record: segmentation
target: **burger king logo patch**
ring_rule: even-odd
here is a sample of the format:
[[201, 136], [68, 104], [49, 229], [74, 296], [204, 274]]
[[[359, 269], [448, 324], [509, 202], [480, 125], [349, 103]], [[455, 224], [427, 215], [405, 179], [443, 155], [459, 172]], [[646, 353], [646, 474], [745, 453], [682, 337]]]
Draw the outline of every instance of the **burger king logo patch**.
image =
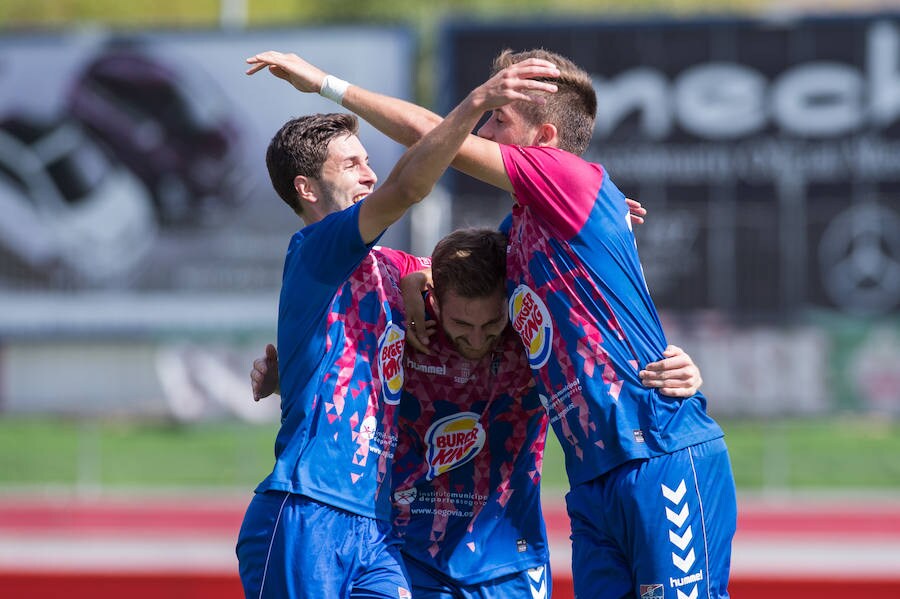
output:
[[403, 329], [390, 322], [387, 328], [379, 340], [379, 371], [382, 382], [385, 403], [395, 405], [399, 403], [404, 379], [404, 373], [402, 362], [405, 343], [405, 337]]
[[525, 285], [519, 285], [509, 299], [509, 317], [514, 329], [519, 335], [526, 348], [530, 365], [533, 369], [538, 369], [547, 363], [551, 352], [552, 324], [549, 312], [544, 304], [534, 291]]
[[462, 412], [441, 419], [433, 423], [426, 433], [425, 440], [427, 447], [426, 457], [429, 469], [426, 479], [431, 480], [441, 474], [470, 461], [480, 452], [485, 443], [485, 432], [479, 420], [480, 415], [470, 412]]

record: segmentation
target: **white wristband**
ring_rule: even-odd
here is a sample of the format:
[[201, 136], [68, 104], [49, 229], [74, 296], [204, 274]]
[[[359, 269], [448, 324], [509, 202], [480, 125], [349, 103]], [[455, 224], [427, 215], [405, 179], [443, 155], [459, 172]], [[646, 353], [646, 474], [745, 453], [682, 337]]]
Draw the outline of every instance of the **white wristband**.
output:
[[319, 94], [324, 97], [340, 105], [341, 104], [345, 93], [350, 85], [348, 82], [331, 75], [326, 75], [323, 81]]

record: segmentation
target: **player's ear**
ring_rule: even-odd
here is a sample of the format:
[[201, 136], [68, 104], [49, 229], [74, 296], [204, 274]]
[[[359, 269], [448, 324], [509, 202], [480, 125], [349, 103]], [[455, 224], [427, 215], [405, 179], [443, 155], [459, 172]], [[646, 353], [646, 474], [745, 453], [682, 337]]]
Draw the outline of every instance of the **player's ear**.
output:
[[303, 175], [297, 175], [293, 181], [294, 188], [299, 199], [303, 202], [313, 203], [317, 202], [317, 195], [314, 182], [311, 178]]
[[440, 308], [439, 301], [436, 294], [432, 289], [431, 291], [427, 296], [427, 297], [433, 312], [436, 318], [440, 319]]
[[545, 146], [558, 147], [558, 131], [556, 126], [551, 123], [543, 123], [538, 128], [533, 145], [540, 146]]

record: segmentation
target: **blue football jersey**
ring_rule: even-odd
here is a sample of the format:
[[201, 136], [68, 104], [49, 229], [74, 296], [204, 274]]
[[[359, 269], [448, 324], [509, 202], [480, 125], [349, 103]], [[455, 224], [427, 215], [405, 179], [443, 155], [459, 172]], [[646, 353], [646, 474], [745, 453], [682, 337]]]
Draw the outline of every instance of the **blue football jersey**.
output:
[[647, 363], [661, 359], [667, 341], [645, 282], [625, 200], [602, 167], [556, 148], [501, 146], [505, 166], [514, 189], [515, 202], [509, 233], [508, 271], [510, 320], [525, 345], [531, 367], [546, 388], [551, 423], [565, 452], [567, 469], [571, 486], [595, 478], [627, 460], [661, 455], [722, 436], [721, 428], [706, 414], [706, 400], [700, 392], [687, 399], [666, 397], [640, 383], [639, 371]]
[[405, 362], [406, 382], [400, 406], [399, 440], [394, 475], [394, 530], [404, 541], [403, 554], [463, 584], [475, 584], [548, 563], [548, 548], [540, 501], [541, 466], [548, 419], [519, 340], [511, 329], [507, 329], [494, 351], [476, 362], [460, 355], [441, 330], [431, 338], [432, 356], [417, 352], [408, 345]]
[[390, 520], [391, 462], [397, 445], [396, 420], [404, 377], [402, 361], [405, 339], [399, 278], [428, 264], [406, 254], [362, 242], [359, 232], [360, 203], [304, 228], [293, 235], [286, 255], [278, 318], [278, 349], [281, 386], [281, 426], [275, 442], [276, 462], [272, 473], [257, 487], [257, 491], [276, 490], [305, 495], [320, 502], [367, 517]]

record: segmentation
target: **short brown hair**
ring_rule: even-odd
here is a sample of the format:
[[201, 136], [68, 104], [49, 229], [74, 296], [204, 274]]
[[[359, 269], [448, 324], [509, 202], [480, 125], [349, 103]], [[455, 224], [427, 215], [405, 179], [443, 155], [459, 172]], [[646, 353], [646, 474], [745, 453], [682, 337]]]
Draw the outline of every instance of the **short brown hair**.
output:
[[283, 125], [271, 140], [266, 153], [266, 164], [273, 187], [280, 197], [298, 214], [303, 213], [294, 185], [294, 179], [299, 175], [314, 178], [320, 178], [329, 143], [337, 137], [357, 134], [359, 125], [355, 115], [344, 113], [331, 113], [310, 115], [292, 119]]
[[439, 303], [448, 291], [453, 291], [458, 295], [465, 298], [478, 298], [487, 297], [497, 292], [505, 293], [507, 237], [496, 230], [481, 228], [470, 228], [455, 231], [446, 236], [436, 245], [432, 254], [432, 278], [437, 298]]
[[551, 123], [557, 127], [560, 148], [577, 155], [583, 154], [587, 149], [592, 136], [597, 110], [596, 94], [589, 74], [567, 58], [559, 54], [543, 49], [536, 49], [515, 53], [509, 49], [505, 49], [495, 58], [492, 69], [493, 74], [516, 63], [532, 58], [538, 58], [554, 63], [561, 73], [558, 78], [538, 78], [541, 80], [556, 84], [558, 92], [546, 95], [547, 103], [543, 105], [521, 102], [515, 103], [515, 108], [532, 125]]

